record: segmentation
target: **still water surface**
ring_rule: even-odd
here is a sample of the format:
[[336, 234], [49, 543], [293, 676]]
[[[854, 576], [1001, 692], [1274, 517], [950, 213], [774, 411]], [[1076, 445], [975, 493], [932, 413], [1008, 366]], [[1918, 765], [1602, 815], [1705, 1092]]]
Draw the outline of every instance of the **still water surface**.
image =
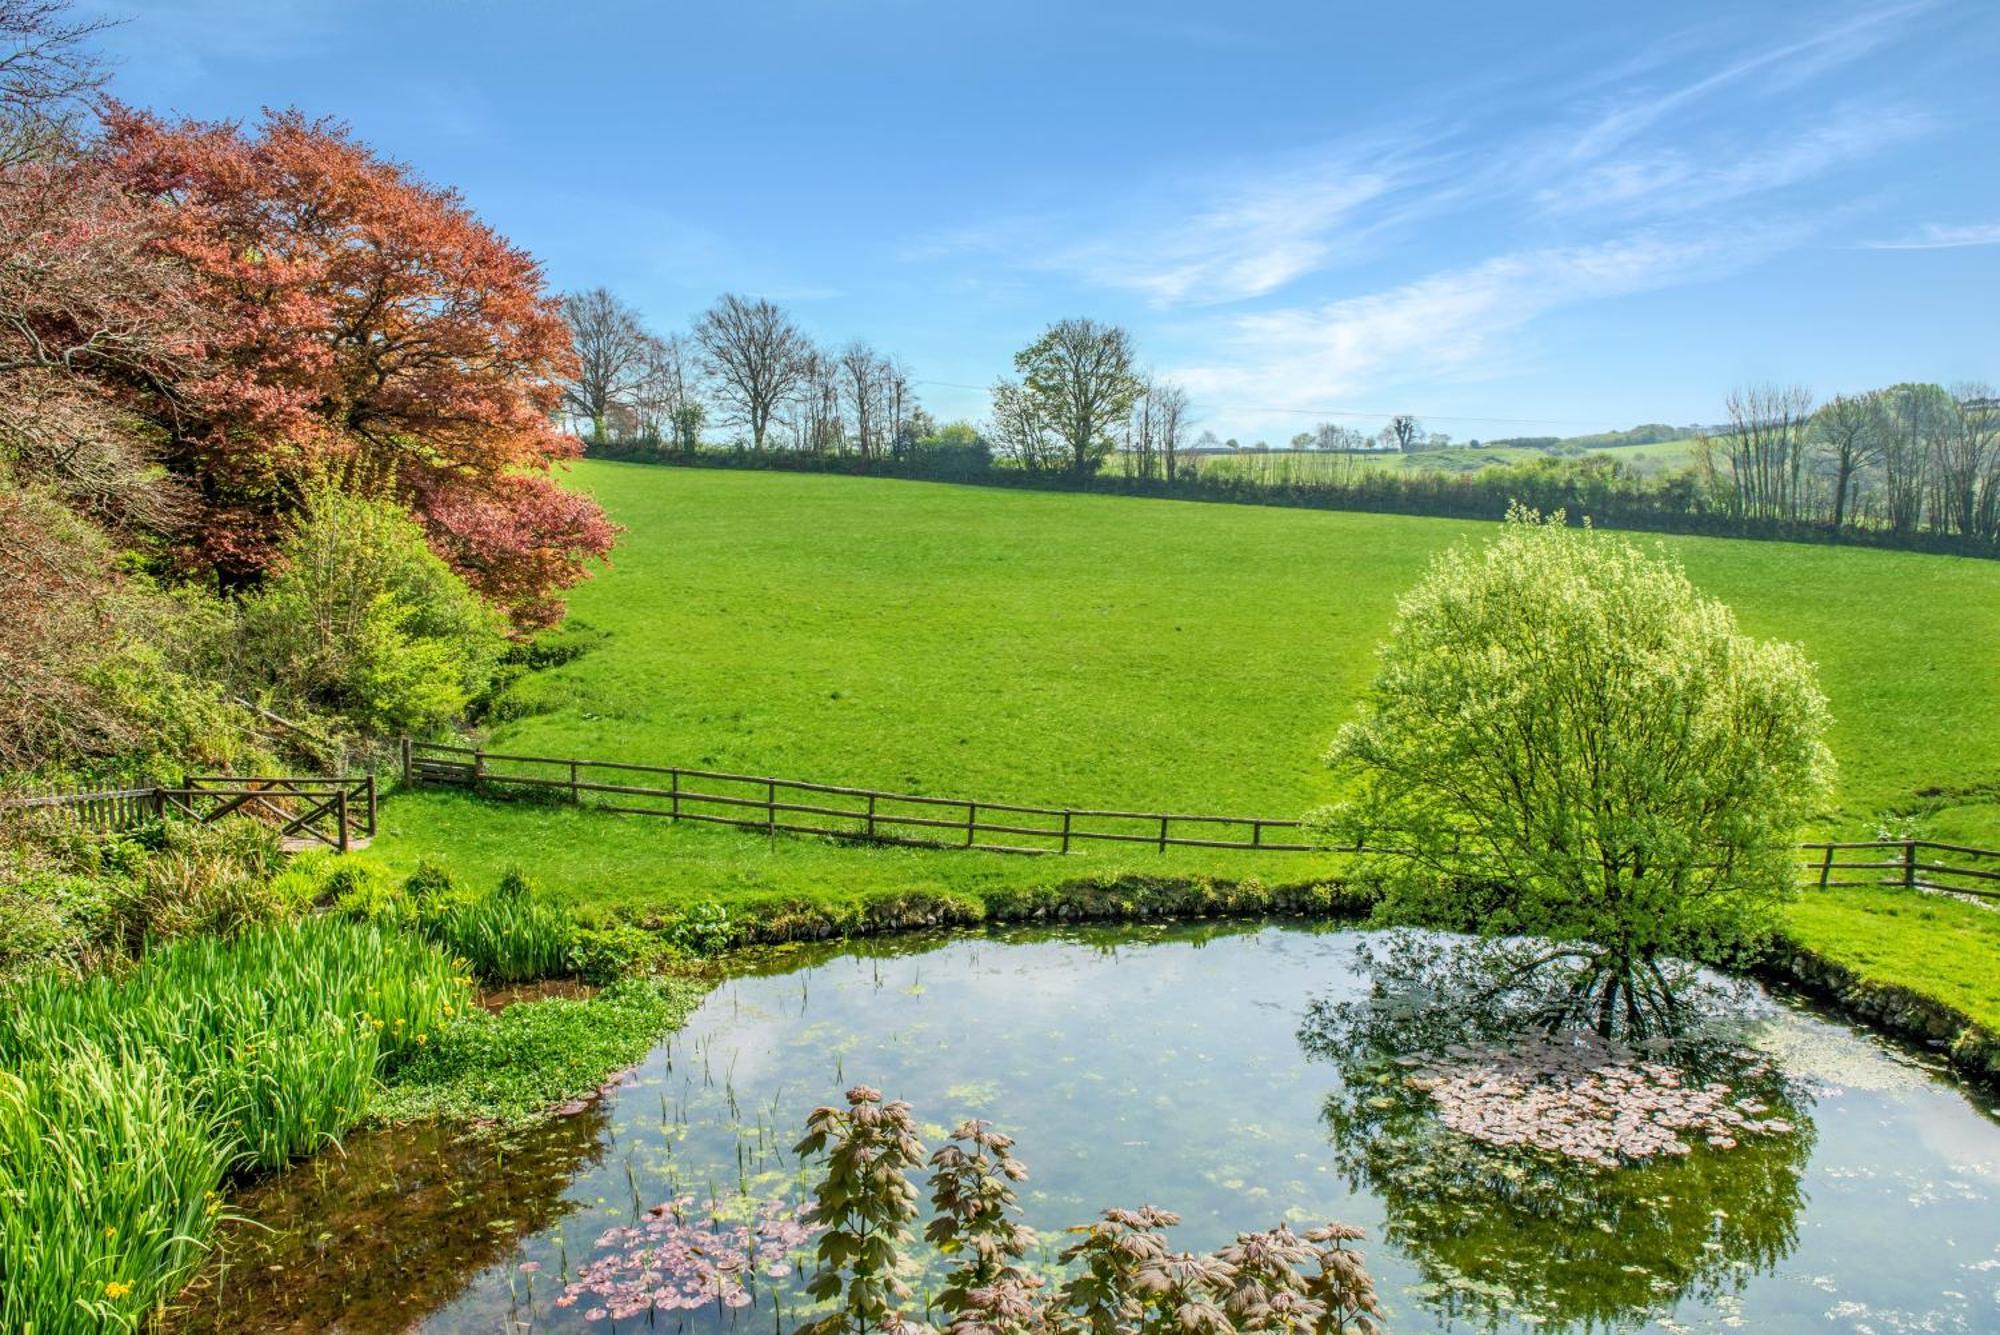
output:
[[[1798, 1133], [1601, 1177], [1540, 1170], [1500, 1175], [1440, 1155], [1356, 1142], [1328, 1107], [1367, 1093], [1343, 1087], [1339, 1064], [1306, 1055], [1299, 1029], [1310, 1001], [1362, 996], [1354, 930], [1243, 924], [1017, 931], [776, 952], [721, 984], [684, 1028], [590, 1110], [521, 1137], [469, 1142], [422, 1130], [365, 1136], [249, 1193], [239, 1204], [261, 1227], [237, 1229], [183, 1324], [192, 1329], [543, 1331], [612, 1328], [554, 1300], [605, 1231], [676, 1195], [798, 1197], [800, 1174], [788, 1151], [809, 1109], [861, 1081], [911, 1101], [931, 1147], [961, 1118], [983, 1117], [1014, 1136], [1032, 1175], [1021, 1192], [1029, 1222], [1050, 1236], [1112, 1204], [1155, 1204], [1180, 1213], [1179, 1246], [1212, 1249], [1244, 1230], [1337, 1219], [1357, 1224], [1393, 1329], [2000, 1331], [2000, 1128], [1991, 1097], [1949, 1083], [1921, 1060], [1783, 998], [1762, 998], [1750, 1036], [1790, 1079]], [[800, 1311], [794, 1289], [734, 1312], [661, 1315], [655, 1329], [785, 1330]]]

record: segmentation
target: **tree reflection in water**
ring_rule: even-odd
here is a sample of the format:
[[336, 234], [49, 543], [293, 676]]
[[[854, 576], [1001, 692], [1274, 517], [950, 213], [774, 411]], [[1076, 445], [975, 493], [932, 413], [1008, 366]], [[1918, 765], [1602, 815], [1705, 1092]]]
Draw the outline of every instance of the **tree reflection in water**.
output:
[[1371, 1191], [1384, 1203], [1386, 1239], [1406, 1254], [1424, 1279], [1414, 1294], [1450, 1318], [1482, 1324], [1524, 1319], [1556, 1327], [1597, 1327], [1666, 1311], [1683, 1298], [1725, 1307], [1752, 1274], [1770, 1269], [1796, 1246], [1802, 1175], [1814, 1138], [1800, 1091], [1733, 1039], [1749, 1002], [1745, 991], [1714, 980], [1682, 979], [1676, 994], [1689, 1022], [1677, 1038], [1646, 1040], [1633, 1056], [1671, 1066], [1689, 1086], [1721, 1083], [1778, 1119], [1783, 1130], [1743, 1136], [1726, 1150], [1693, 1133], [1688, 1153], [1658, 1155], [1610, 1169], [1555, 1151], [1495, 1146], [1443, 1126], [1435, 1100], [1412, 1080], [1412, 1057], [1434, 1070], [1442, 1054], [1505, 1051], [1511, 1040], [1533, 1048], [1546, 1042], [1547, 989], [1565, 982], [1529, 973], [1509, 978], [1519, 946], [1400, 933], [1359, 952], [1356, 965], [1370, 980], [1369, 996], [1356, 1002], [1314, 1001], [1298, 1036], [1308, 1055], [1334, 1064], [1342, 1081], [1324, 1109], [1339, 1166], [1353, 1189]]

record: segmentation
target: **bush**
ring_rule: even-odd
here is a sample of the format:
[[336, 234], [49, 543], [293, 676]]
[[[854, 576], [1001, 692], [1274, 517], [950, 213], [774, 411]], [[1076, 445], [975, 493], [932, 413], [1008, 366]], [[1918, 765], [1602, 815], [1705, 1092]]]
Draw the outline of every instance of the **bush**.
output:
[[1556, 944], [1548, 962], [1581, 962], [1574, 1000], [1601, 1027], [1671, 1016], [1674, 1001], [1655, 961], [1673, 956], [1703, 958], [1764, 933], [1793, 884], [1799, 827], [1829, 791], [1833, 760], [1822, 740], [1828, 713], [1812, 667], [1796, 647], [1741, 636], [1727, 607], [1698, 595], [1677, 564], [1606, 535], [1516, 510], [1496, 542], [1441, 555], [1405, 599], [1359, 719], [1343, 728], [1328, 759], [1360, 787], [1357, 800], [1320, 823], [1394, 853], [1375, 864], [1388, 890], [1384, 913], [1425, 925], [1545, 938]]
[[489, 682], [503, 645], [499, 619], [427, 545], [423, 531], [400, 507], [323, 488], [314, 492], [283, 546], [275, 571], [242, 606], [242, 659], [236, 671], [284, 701], [298, 701], [311, 710], [340, 715], [362, 732], [378, 735], [434, 733], [460, 717]]

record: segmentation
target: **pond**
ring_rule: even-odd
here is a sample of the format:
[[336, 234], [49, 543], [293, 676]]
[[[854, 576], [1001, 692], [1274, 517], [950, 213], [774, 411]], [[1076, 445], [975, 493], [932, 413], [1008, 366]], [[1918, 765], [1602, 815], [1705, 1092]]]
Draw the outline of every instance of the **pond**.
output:
[[[1291, 923], [1013, 931], [800, 948], [747, 959], [678, 1033], [586, 1111], [521, 1136], [467, 1140], [423, 1129], [363, 1136], [247, 1193], [236, 1203], [258, 1226], [236, 1228], [176, 1324], [191, 1330], [611, 1330], [586, 1300], [558, 1306], [564, 1279], [594, 1259], [601, 1235], [676, 1195], [798, 1199], [801, 1172], [788, 1153], [809, 1110], [863, 1080], [912, 1103], [931, 1147], [961, 1118], [983, 1117], [1014, 1136], [1032, 1175], [1021, 1190], [1028, 1221], [1048, 1235], [1112, 1205], [1156, 1204], [1182, 1215], [1175, 1243], [1203, 1250], [1279, 1221], [1356, 1223], [1392, 1329], [2000, 1330], [2000, 1101], [1944, 1080], [1929, 1063], [1785, 998], [1754, 992], [1746, 1041], [1770, 1055], [1785, 1084], [1789, 1132], [1603, 1174], [1534, 1164], [1497, 1173], [1445, 1152], [1390, 1145], [1353, 1110], [1389, 1101], [1343, 1083], [1356, 1069], [1300, 1041], [1311, 1003], [1363, 995], [1355, 958], [1367, 933]], [[659, 1315], [658, 1327], [786, 1330], [799, 1316], [796, 1278], [744, 1308]]]

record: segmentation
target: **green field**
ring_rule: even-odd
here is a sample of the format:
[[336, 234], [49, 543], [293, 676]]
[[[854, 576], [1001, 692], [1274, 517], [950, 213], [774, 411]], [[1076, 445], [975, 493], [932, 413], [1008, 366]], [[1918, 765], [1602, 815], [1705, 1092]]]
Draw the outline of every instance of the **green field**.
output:
[[[572, 623], [601, 639], [585, 656], [514, 686], [488, 744], [495, 749], [717, 768], [925, 793], [1041, 803], [1292, 816], [1336, 794], [1318, 759], [1372, 672], [1372, 650], [1428, 554], [1489, 527], [1433, 519], [990, 490], [894, 481], [585, 463], [574, 474], [626, 527], [612, 568], [575, 592]], [[1818, 662], [1833, 704], [1841, 783], [1826, 829], [1868, 834], [1891, 819], [1941, 838], [2000, 845], [2000, 706], [1993, 694], [1992, 646], [2000, 639], [2000, 564], [1913, 554], [1695, 538], [1663, 539], [1701, 587], [1735, 605], [1746, 630], [1799, 641]], [[1127, 851], [1109, 845], [1063, 860], [875, 849], [419, 794], [391, 801], [374, 857], [400, 869], [429, 854], [485, 872], [519, 861], [554, 889], [588, 900], [639, 907], [703, 897], [758, 900], [774, 893], [986, 888], [1084, 874], [1199, 870], [1291, 880], [1320, 860], [1302, 855]]]

